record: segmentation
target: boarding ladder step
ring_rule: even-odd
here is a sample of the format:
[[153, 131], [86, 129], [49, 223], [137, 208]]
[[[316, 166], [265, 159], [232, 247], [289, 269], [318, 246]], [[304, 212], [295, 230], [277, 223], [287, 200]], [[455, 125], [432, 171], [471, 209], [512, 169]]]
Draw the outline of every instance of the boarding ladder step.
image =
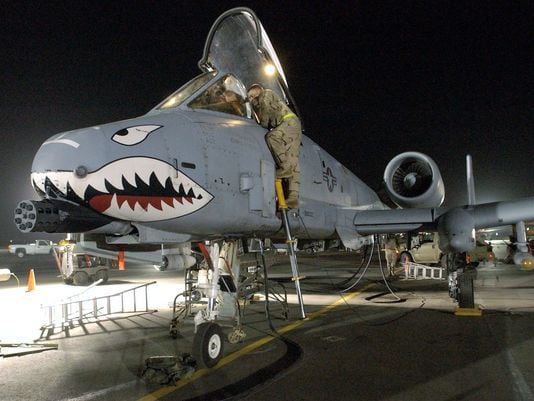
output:
[[292, 271], [293, 279], [295, 286], [300, 308], [300, 315], [301, 319], [305, 319], [306, 317], [301, 289], [300, 286], [300, 277], [298, 269], [297, 259], [295, 249], [295, 240], [292, 235], [288, 215], [288, 209], [283, 191], [281, 179], [277, 178], [275, 182], [275, 187], [278, 200], [279, 209], [281, 213], [284, 228], [286, 235], [286, 240]]

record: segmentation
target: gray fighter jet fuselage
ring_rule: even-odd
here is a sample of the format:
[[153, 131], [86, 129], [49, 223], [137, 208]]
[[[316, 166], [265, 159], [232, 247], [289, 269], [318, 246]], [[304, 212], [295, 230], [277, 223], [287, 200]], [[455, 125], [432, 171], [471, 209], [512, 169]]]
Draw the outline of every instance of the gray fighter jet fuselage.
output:
[[[155, 110], [141, 117], [57, 135], [45, 142], [36, 155], [32, 169], [32, 183], [37, 190], [60, 210], [62, 203], [72, 202], [102, 216], [101, 225], [92, 230], [109, 234], [127, 233], [134, 230], [154, 236], [149, 242], [173, 240], [185, 241], [236, 236], [273, 237], [281, 228], [281, 219], [277, 217], [274, 184], [275, 163], [265, 141], [266, 130], [251, 119], [208, 110], [189, 110], [185, 109]], [[374, 208], [383, 208], [375, 193], [325, 151], [307, 137], [303, 135], [300, 158], [302, 177], [299, 214], [293, 213], [292, 227], [302, 238], [329, 238], [335, 236], [336, 208], [364, 205]], [[38, 223], [25, 230], [39, 229]], [[45, 223], [40, 229], [48, 230]]]

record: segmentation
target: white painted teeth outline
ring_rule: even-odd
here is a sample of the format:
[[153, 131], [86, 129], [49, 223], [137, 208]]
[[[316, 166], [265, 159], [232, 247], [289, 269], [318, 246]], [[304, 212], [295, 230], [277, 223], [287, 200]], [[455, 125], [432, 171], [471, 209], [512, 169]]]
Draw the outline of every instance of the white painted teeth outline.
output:
[[34, 184], [40, 191], [45, 192], [45, 181], [47, 177], [65, 196], [68, 184], [80, 199], [88, 201], [85, 197], [86, 190], [90, 186], [102, 193], [99, 197], [110, 193], [105, 184], [106, 180], [117, 190], [124, 190], [123, 176], [131, 186], [136, 187], [136, 175], [148, 185], [150, 184], [150, 178], [153, 172], [163, 188], [170, 177], [175, 191], [179, 193], [180, 184], [182, 185], [186, 194], [192, 189], [195, 195], [194, 199], [188, 202], [184, 196], [181, 203], [174, 197], [172, 207], [161, 199], [154, 200], [154, 203], [161, 202], [160, 210], [149, 203], [144, 209], [139, 201], [131, 208], [128, 201], [119, 202], [117, 194], [113, 194], [107, 209], [101, 213], [111, 217], [124, 220], [144, 222], [166, 220], [191, 214], [207, 205], [214, 197], [197, 183], [181, 172], [174, 169], [174, 167], [160, 160], [146, 157], [132, 157], [115, 161], [106, 165], [82, 178], [76, 177], [73, 172], [54, 172], [32, 173], [31, 178]]
[[[106, 177], [106, 180], [115, 188], [119, 190], [123, 190], [124, 189], [122, 175], [118, 174], [119, 175], [115, 175]], [[103, 192], [107, 192], [107, 189], [106, 191]], [[83, 198], [83, 196], [80, 197]]]
[[[154, 171], [158, 180], [162, 186], [163, 187], [165, 187], [167, 179], [169, 178], [169, 171], [168, 166], [166, 170], [162, 169], [155, 169]], [[172, 168], [171, 173], [171, 174], [175, 172], [174, 168]]]

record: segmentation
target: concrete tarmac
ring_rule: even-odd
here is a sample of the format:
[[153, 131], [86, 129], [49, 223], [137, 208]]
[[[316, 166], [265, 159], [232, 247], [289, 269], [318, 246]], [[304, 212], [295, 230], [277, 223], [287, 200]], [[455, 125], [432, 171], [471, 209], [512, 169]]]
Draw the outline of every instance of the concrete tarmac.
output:
[[[20, 259], [0, 254], [0, 267], [10, 267], [19, 277], [22, 286], [17, 288], [15, 279], [0, 283], [0, 340], [4, 343], [32, 342], [57, 344], [59, 349], [21, 356], [9, 356], [10, 349], [2, 346], [0, 400], [224, 400], [431, 400], [534, 400], [534, 271], [524, 271], [514, 265], [479, 266], [475, 299], [484, 311], [482, 317], [458, 317], [453, 314], [456, 304], [448, 297], [446, 281], [433, 280], [393, 280], [388, 283], [393, 295], [382, 281], [380, 269], [373, 263], [362, 280], [353, 276], [359, 263], [358, 254], [334, 253], [314, 256], [298, 255], [301, 272], [307, 278], [301, 282], [308, 319], [300, 320], [292, 283], [285, 281], [291, 270], [285, 256], [276, 256], [269, 275], [281, 281], [288, 288], [290, 308], [289, 319], [284, 321], [280, 305], [271, 302], [271, 327], [265, 316], [265, 304], [261, 300], [244, 307], [243, 328], [247, 336], [241, 344], [225, 344], [225, 356], [213, 369], [196, 369], [191, 378], [179, 380], [176, 385], [162, 385], [141, 375], [146, 357], [158, 355], [181, 355], [192, 350], [193, 324], [181, 324], [179, 339], [169, 337], [169, 323], [172, 313], [169, 303], [184, 288], [182, 272], [158, 272], [147, 266], [127, 266], [126, 272], [112, 271], [109, 282], [94, 289], [91, 296], [116, 293], [146, 282], [158, 281], [149, 287], [149, 308], [158, 312], [115, 315], [85, 321], [66, 330], [42, 331], [40, 305], [81, 292], [80, 287], [67, 286], [58, 279], [53, 259], [49, 256]], [[27, 270], [30, 266], [36, 270], [37, 289], [29, 294], [25, 291]]]

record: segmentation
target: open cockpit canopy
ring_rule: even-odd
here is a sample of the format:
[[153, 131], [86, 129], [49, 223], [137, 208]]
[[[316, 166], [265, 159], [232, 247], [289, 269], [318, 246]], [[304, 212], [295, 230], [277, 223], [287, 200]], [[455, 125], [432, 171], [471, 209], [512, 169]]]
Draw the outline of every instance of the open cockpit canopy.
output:
[[[164, 109], [173, 108], [183, 104], [196, 109], [208, 109], [243, 116], [250, 117], [251, 113], [249, 104], [238, 106], [239, 102], [246, 98], [246, 88], [255, 83], [259, 84], [274, 91], [295, 109], [295, 105], [290, 96], [285, 75], [282, 69], [280, 62], [264, 29], [254, 12], [247, 8], [234, 8], [224, 13], [215, 21], [208, 35], [202, 59], [198, 63], [199, 67], [203, 73], [189, 82], [162, 102], [156, 109]], [[231, 105], [219, 104], [221, 99]]]

